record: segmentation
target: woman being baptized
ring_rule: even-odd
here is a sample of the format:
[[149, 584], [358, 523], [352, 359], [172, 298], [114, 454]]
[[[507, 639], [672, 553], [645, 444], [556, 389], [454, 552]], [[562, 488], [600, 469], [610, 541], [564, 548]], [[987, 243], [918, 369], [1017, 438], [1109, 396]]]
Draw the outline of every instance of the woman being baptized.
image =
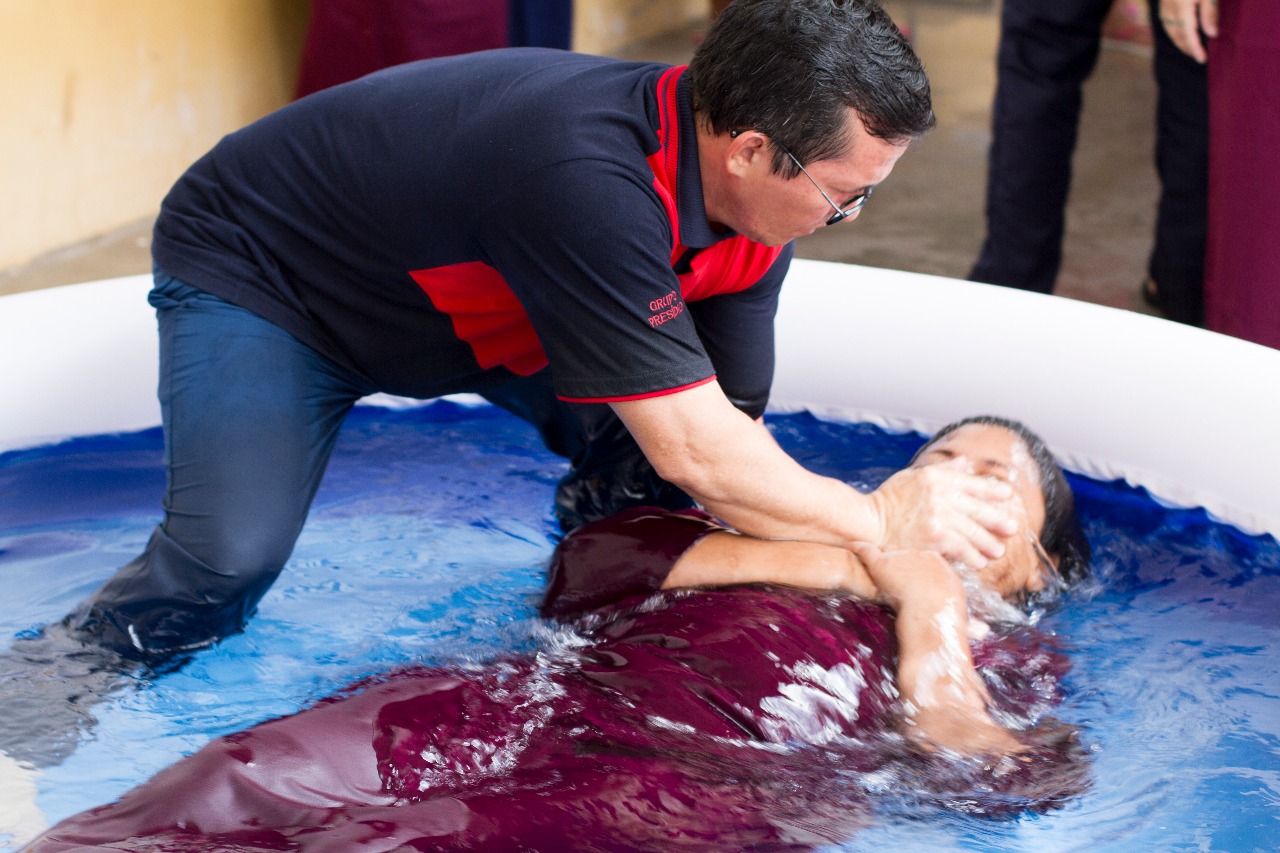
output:
[[543, 613], [557, 622], [541, 651], [473, 667], [419, 667], [367, 680], [302, 712], [217, 739], [111, 804], [68, 818], [32, 844], [32, 851], [123, 849], [139, 851], [251, 851], [808, 849], [848, 838], [868, 822], [876, 799], [997, 815], [1053, 806], [1087, 787], [1087, 764], [1070, 728], [1043, 718], [1056, 702], [1067, 663], [1022, 609], [1048, 601], [1087, 572], [1088, 549], [1079, 531], [1069, 486], [1041, 440], [1017, 422], [979, 417], [948, 426], [921, 449], [911, 465], [954, 464], [1009, 482], [1023, 511], [1003, 557], [978, 572], [949, 565], [935, 553], [754, 539], [737, 534], [697, 511], [631, 510], [577, 529], [554, 552]]

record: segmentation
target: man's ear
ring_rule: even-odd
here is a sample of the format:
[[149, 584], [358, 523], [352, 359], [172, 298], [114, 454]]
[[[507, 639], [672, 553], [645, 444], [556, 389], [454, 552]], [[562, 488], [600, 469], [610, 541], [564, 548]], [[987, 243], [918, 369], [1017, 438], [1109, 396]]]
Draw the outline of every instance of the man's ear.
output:
[[753, 168], [758, 168], [762, 157], [771, 162], [772, 157], [766, 136], [758, 131], [746, 130], [733, 135], [726, 151], [727, 169], [730, 174], [740, 177], [746, 174]]

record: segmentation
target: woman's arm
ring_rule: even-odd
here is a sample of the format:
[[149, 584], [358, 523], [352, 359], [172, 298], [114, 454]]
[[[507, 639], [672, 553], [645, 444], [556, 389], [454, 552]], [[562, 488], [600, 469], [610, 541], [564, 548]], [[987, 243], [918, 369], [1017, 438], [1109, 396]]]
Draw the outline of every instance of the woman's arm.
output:
[[862, 598], [875, 599], [877, 591], [859, 560], [848, 550], [834, 546], [787, 540], [762, 540], [732, 532], [705, 514], [677, 513], [651, 507], [637, 507], [580, 527], [564, 539], [555, 552], [549, 568], [548, 591], [542, 607], [543, 616], [565, 619], [660, 589], [721, 586], [757, 582], [766, 582], [820, 590], [843, 590]]
[[815, 543], [785, 540], [762, 540], [728, 531], [720, 531], [706, 535], [681, 556], [662, 584], [663, 589], [702, 586], [719, 586], [754, 582], [773, 583], [818, 590], [843, 590], [861, 598], [875, 599], [878, 591], [859, 559], [847, 549]]
[[856, 554], [845, 549], [813, 543], [757, 539], [722, 530], [704, 537], [680, 558], [663, 583], [664, 588], [768, 582], [821, 590], [844, 590], [860, 598], [886, 603], [896, 611], [895, 629], [899, 647], [898, 686], [910, 725], [907, 734], [918, 740], [965, 754], [1008, 753], [1022, 748], [1010, 733], [992, 720], [987, 710], [989, 697], [973, 663], [969, 644], [967, 602], [961, 579], [938, 553], [922, 551], [883, 551], [873, 546], [856, 546]]
[[879, 594], [879, 600], [897, 610], [895, 629], [899, 646], [898, 686], [909, 724], [907, 736], [964, 754], [1011, 753], [1022, 748], [1010, 732], [993, 721], [987, 709], [989, 697], [973, 663], [968, 634], [969, 622], [965, 592], [959, 575], [936, 553], [919, 551], [884, 552], [873, 546], [859, 546], [856, 550]]

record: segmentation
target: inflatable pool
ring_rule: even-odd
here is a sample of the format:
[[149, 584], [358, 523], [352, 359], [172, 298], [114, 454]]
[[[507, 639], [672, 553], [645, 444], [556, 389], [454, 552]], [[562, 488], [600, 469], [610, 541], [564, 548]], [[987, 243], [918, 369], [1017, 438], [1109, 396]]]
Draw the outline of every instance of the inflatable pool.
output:
[[[1200, 506], [1249, 532], [1280, 532], [1280, 449], [1273, 437], [1280, 418], [1280, 351], [1121, 310], [1034, 294], [909, 273], [812, 261], [796, 262], [780, 310], [775, 406], [927, 432], [959, 416], [985, 411], [1017, 417], [1036, 427], [1069, 467], [1101, 477], [1125, 479], [1176, 505]], [[0, 452], [79, 435], [142, 429], [160, 423], [155, 395], [156, 351], [153, 314], [145, 299], [149, 275], [0, 297]]]
[[[195, 663], [97, 707], [97, 728], [69, 759], [29, 784], [49, 820], [105, 802], [215, 736], [302, 707], [365, 674], [432, 656], [476, 661], [537, 639], [529, 618], [554, 533], [545, 499], [562, 463], [543, 452], [525, 425], [469, 400], [394, 413], [407, 402], [381, 397], [352, 415], [301, 547], [248, 630], [201, 654]], [[1172, 504], [1208, 507], [1215, 516], [1253, 534], [1280, 532], [1280, 498], [1268, 487], [1279, 467], [1271, 442], [1280, 353], [1126, 312], [913, 274], [798, 261], [781, 310], [775, 408], [926, 432], [955, 417], [983, 411], [1023, 418], [1043, 434], [1072, 468], [1104, 480], [1121, 477]], [[1096, 748], [1096, 789], [1077, 807], [996, 827], [909, 811], [858, 837], [850, 849], [891, 848], [929, 836], [938, 848], [1043, 849], [1086, 839], [1125, 849], [1156, 849], [1200, 831], [1219, 849], [1235, 849], [1270, 821], [1280, 770], [1271, 751], [1277, 717], [1274, 609], [1280, 601], [1280, 551], [1272, 537], [1249, 537], [1207, 522], [1200, 510], [1174, 510], [1165, 518], [1137, 489], [1076, 477], [1091, 537], [1099, 547], [1101, 586], [1053, 616], [1047, 628], [1069, 639], [1080, 686], [1065, 710]], [[15, 489], [0, 502], [0, 565], [9, 588], [30, 591], [12, 602], [0, 643], [62, 614], [140, 546], [155, 519], [159, 486], [154, 318], [145, 300], [149, 279], [136, 277], [0, 298], [0, 454], [0, 485]], [[840, 442], [814, 469], [839, 476], [860, 444], [881, 441], [857, 423], [839, 423]], [[813, 418], [778, 415], [770, 425], [788, 450], [805, 441]], [[902, 464], [919, 438], [891, 435], [892, 455]], [[404, 533], [406, 517], [431, 519], [425, 536]], [[457, 460], [489, 465], [468, 485]], [[1101, 521], [1117, 507], [1130, 512], [1123, 521]], [[422, 486], [451, 479], [454, 493]], [[404, 443], [390, 466], [393, 439]]]

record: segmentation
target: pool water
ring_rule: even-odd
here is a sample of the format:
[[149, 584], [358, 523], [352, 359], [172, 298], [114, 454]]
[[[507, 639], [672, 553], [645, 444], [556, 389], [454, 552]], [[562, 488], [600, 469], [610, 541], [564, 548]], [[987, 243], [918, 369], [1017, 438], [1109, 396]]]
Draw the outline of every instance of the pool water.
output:
[[[360, 407], [351, 415], [294, 556], [246, 631], [198, 655], [187, 667], [116, 695], [95, 709], [97, 727], [71, 757], [42, 776], [40, 805], [51, 821], [112, 799], [208, 739], [297, 709], [363, 676], [409, 662], [477, 661], [536, 644], [543, 567], [558, 535], [548, 505], [565, 463], [544, 450], [530, 427], [498, 410], [443, 401], [407, 411]], [[1164, 508], [1139, 488], [1071, 476], [1096, 558], [1096, 579], [1041, 624], [1064, 638], [1075, 664], [1059, 716], [1082, 727], [1093, 755], [1094, 788], [1062, 810], [1001, 821], [885, 805], [878, 821], [840, 849], [1033, 850], [1271, 850], [1280, 832], [1280, 549], [1272, 537], [1252, 537], [1210, 519], [1202, 511]], [[0, 454], [0, 577], [6, 606], [0, 610], [0, 649], [15, 635], [58, 619], [143, 546], [156, 520], [164, 480], [159, 429], [134, 434], [76, 439], [52, 447]], [[922, 438], [795, 414], [768, 418], [778, 441], [808, 467], [869, 489], [906, 462]]]

